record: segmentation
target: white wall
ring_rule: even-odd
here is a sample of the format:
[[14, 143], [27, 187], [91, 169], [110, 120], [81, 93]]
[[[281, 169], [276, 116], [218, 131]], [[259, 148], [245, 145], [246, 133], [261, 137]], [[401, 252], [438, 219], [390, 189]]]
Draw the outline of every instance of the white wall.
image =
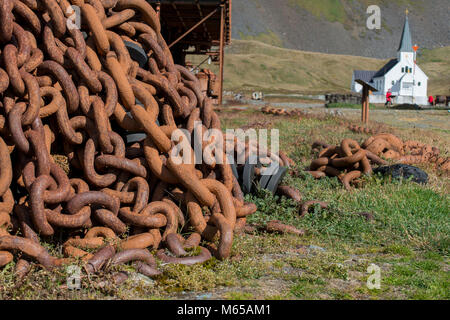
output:
[[[385, 95], [390, 88], [394, 96], [406, 96], [427, 97], [427, 86], [428, 78], [420, 68], [420, 67], [409, 61], [402, 61], [395, 66], [382, 78], [375, 78], [373, 82], [384, 81], [382, 88], [383, 89], [373, 94], [380, 95], [386, 96]], [[412, 69], [411, 73], [405, 73], [406, 68]], [[406, 88], [409, 82], [411, 85], [410, 89]], [[414, 88], [411, 87], [414, 82]]]
[[[390, 88], [394, 96], [417, 97], [428, 97], [427, 91], [428, 83], [428, 78], [418, 65], [414, 65], [414, 53], [405, 52], [401, 52], [397, 54], [400, 61], [383, 77], [373, 79], [375, 86], [378, 90], [378, 92], [374, 92], [374, 95], [379, 96], [383, 96], [384, 100], [387, 92]], [[361, 85], [355, 82], [353, 76], [352, 81], [352, 91], [361, 93], [362, 89]]]
[[362, 91], [362, 85], [358, 83], [354, 82], [353, 81], [352, 91], [357, 93], [361, 93]]
[[[415, 77], [414, 96], [418, 96], [421, 97], [423, 96], [428, 97], [428, 93], [427, 89], [428, 85], [428, 78], [418, 65], [416, 65], [415, 70]], [[420, 81], [420, 85], [419, 87], [419, 83]]]
[[410, 52], [398, 52], [397, 57], [398, 55], [398, 60], [399, 60], [404, 63], [409, 63], [412, 67], [412, 65], [414, 62], [414, 53]]
[[[413, 97], [401, 96], [397, 96], [392, 101], [393, 105], [402, 104], [416, 104], [420, 105], [425, 106], [429, 105], [427, 96], [415, 97], [413, 100]], [[370, 95], [369, 102], [375, 104], [385, 104], [386, 102], [386, 97], [383, 95], [378, 95], [372, 94], [374, 95]]]
[[362, 91], [362, 85], [359, 85], [361, 84], [355, 82], [355, 78], [353, 74], [352, 78], [351, 89], [351, 91], [358, 93], [361, 93]]

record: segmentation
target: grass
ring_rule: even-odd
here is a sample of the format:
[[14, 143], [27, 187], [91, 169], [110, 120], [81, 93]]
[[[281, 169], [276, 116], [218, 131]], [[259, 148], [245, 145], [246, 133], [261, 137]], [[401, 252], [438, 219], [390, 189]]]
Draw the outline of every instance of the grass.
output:
[[[358, 110], [362, 108], [361, 105], [361, 104], [341, 103], [328, 103], [330, 104], [326, 104], [326, 108], [335, 108], [354, 109], [358, 109]], [[372, 110], [373, 109], [387, 109], [383, 106], [375, 105], [374, 104], [370, 104], [369, 108]]]
[[430, 79], [428, 84], [429, 88], [429, 92], [434, 95], [450, 95], [450, 60], [447, 58], [450, 54], [450, 47], [443, 47], [431, 50], [427, 49], [419, 49], [418, 56], [418, 63], [420, 67], [421, 65], [423, 71], [427, 74]]
[[[335, 92], [350, 92], [350, 87], [353, 70], [379, 70], [388, 60], [345, 55], [329, 54], [286, 49], [278, 47], [255, 40], [263, 40], [257, 36], [254, 40], [233, 40], [232, 44], [226, 49], [224, 82], [225, 90], [241, 92], [262, 91], [266, 92], [316, 94]], [[447, 57], [450, 53], [450, 47], [426, 51], [418, 59], [418, 64], [429, 77], [428, 94], [433, 95], [450, 95], [448, 83], [450, 83], [450, 62]], [[199, 63], [205, 58], [201, 56], [188, 56], [188, 60], [194, 64]], [[260, 35], [270, 38], [270, 43], [281, 41], [271, 32]], [[211, 68], [213, 72], [218, 73], [218, 65], [205, 66]]]
[[363, 8], [366, 8], [370, 5], [377, 5], [382, 6], [389, 2], [391, 5], [394, 3], [401, 7], [412, 7], [417, 10], [421, 10], [426, 1], [408, 0], [332, 0], [289, 0], [289, 6], [296, 8], [300, 8], [309, 12], [319, 19], [323, 19], [330, 22], [340, 22], [350, 29], [355, 26], [348, 24], [351, 17], [351, 12], [345, 10], [349, 7], [355, 8], [358, 2], [362, 4]]
[[[430, 175], [430, 183], [427, 187], [415, 183], [395, 181], [377, 176], [364, 179], [364, 187], [350, 192], [344, 191], [337, 180], [328, 178], [317, 181], [302, 172], [303, 167], [309, 164], [311, 158], [310, 146], [313, 141], [320, 140], [336, 144], [346, 136], [362, 141], [367, 135], [353, 133], [346, 129], [347, 121], [328, 117], [308, 119], [293, 119], [288, 117], [262, 116], [250, 109], [244, 112], [247, 122], [260, 122], [262, 117], [270, 123], [269, 128], [279, 128], [282, 134], [281, 149], [287, 150], [298, 165], [299, 176], [286, 178], [285, 183], [296, 187], [306, 200], [318, 199], [329, 202], [329, 210], [317, 209], [303, 219], [298, 219], [298, 207], [292, 201], [261, 191], [247, 199], [258, 204], [258, 212], [249, 218], [250, 222], [261, 224], [273, 219], [281, 220], [300, 228], [308, 230], [311, 243], [327, 250], [308, 257], [281, 258], [274, 263], [278, 269], [289, 268], [300, 271], [299, 275], [286, 277], [293, 282], [289, 294], [296, 298], [307, 299], [329, 298], [336, 299], [399, 299], [448, 299], [448, 261], [450, 244], [449, 240], [450, 223], [448, 216], [450, 206], [448, 192], [449, 183], [448, 176], [442, 176], [423, 166]], [[432, 140], [435, 146], [440, 139], [443, 154], [449, 151], [449, 136], [425, 130], [389, 128], [383, 127], [405, 139]], [[365, 284], [369, 262], [380, 265], [382, 272], [382, 290], [368, 290]], [[232, 126], [241, 126], [243, 115], [234, 115], [224, 112], [222, 118], [231, 118]], [[367, 211], [374, 214], [375, 220], [371, 223], [353, 213]], [[229, 127], [230, 121], [225, 121]]]
[[347, 56], [308, 52], [280, 48], [255, 41], [233, 40], [233, 44], [227, 49], [224, 84], [227, 90], [251, 91], [261, 89], [266, 92], [287, 92], [320, 93], [327, 91], [339, 91], [346, 90], [350, 85], [352, 73], [348, 71], [358, 64], [361, 69], [377, 69], [383, 65], [383, 61], [369, 58]]
[[[154, 281], [140, 281], [129, 279], [120, 287], [107, 282], [101, 287], [101, 282], [110, 279], [110, 273], [81, 278], [82, 290], [72, 291], [65, 287], [67, 275], [65, 270], [45, 271], [36, 266], [20, 287], [16, 287], [13, 274], [14, 262], [0, 270], [0, 299], [159, 299], [178, 298], [199, 299], [212, 298], [237, 300], [242, 299], [449, 299], [449, 193], [449, 177], [426, 166], [421, 166], [430, 174], [430, 183], [426, 186], [374, 176], [363, 180], [363, 186], [350, 192], [344, 190], [336, 179], [314, 180], [302, 170], [313, 158], [310, 148], [312, 142], [319, 139], [336, 145], [345, 137], [362, 141], [368, 135], [350, 132], [347, 127], [352, 121], [326, 116], [300, 118], [265, 115], [254, 109], [239, 111], [225, 109], [220, 112], [223, 128], [235, 128], [264, 122], [266, 128], [279, 128], [281, 135], [281, 147], [296, 161], [298, 174], [286, 177], [284, 183], [298, 188], [304, 200], [318, 199], [330, 203], [327, 210], [316, 209], [301, 220], [298, 215], [298, 205], [292, 201], [260, 191], [246, 199], [258, 204], [258, 211], [247, 220], [255, 224], [264, 224], [270, 220], [277, 219], [308, 231], [304, 237], [260, 233], [235, 236], [231, 257], [224, 261], [213, 259], [199, 266], [159, 265], [165, 274]], [[400, 129], [374, 123], [405, 139], [415, 139], [436, 145], [444, 153], [449, 151], [449, 134], [422, 129]], [[369, 274], [366, 268], [373, 263], [381, 268], [381, 289], [368, 290], [366, 283]], [[354, 212], [368, 211], [374, 214], [374, 221], [368, 222]], [[119, 266], [117, 270], [134, 271], [131, 266]], [[55, 254], [59, 248], [51, 248]]]
[[[270, 31], [258, 33], [257, 35], [245, 35], [244, 33], [240, 32], [240, 39], [245, 40], [253, 40], [269, 44], [270, 45], [278, 47], [283, 47], [283, 42], [277, 34], [270, 30]], [[264, 65], [261, 66], [264, 68]]]
[[298, 7], [308, 11], [318, 18], [323, 18], [331, 22], [339, 22], [344, 23], [347, 16], [343, 6], [340, 0], [289, 0], [289, 4], [293, 7]]

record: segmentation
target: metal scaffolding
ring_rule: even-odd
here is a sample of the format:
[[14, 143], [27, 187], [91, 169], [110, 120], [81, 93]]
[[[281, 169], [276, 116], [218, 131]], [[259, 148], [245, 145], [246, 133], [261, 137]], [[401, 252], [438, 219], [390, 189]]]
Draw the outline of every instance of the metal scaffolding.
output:
[[229, 44], [231, 40], [231, 14], [232, 0], [146, 0], [153, 5], [161, 19], [162, 31], [164, 37], [167, 41], [174, 57], [175, 62], [182, 65], [186, 64], [185, 58], [187, 54], [191, 54], [208, 55], [215, 61], [219, 63], [219, 92], [218, 103], [222, 105], [223, 95], [224, 47]]

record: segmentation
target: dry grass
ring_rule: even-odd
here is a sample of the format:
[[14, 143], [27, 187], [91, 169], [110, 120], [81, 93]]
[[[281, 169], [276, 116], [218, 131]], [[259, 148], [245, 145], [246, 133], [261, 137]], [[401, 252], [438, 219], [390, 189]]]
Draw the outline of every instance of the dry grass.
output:
[[[225, 89], [240, 92], [246, 91], [261, 90], [267, 93], [272, 92], [294, 92], [308, 94], [313, 94], [331, 92], [350, 92], [350, 87], [353, 71], [357, 69], [368, 70], [378, 70], [388, 61], [378, 59], [354, 56], [301, 51], [281, 48], [253, 40], [233, 40], [232, 45], [227, 48], [225, 60]], [[450, 47], [425, 51], [418, 59], [418, 63], [424, 71], [430, 78], [428, 93], [434, 95], [450, 95], [450, 62], [448, 58]], [[200, 56], [189, 56], [188, 60], [195, 64], [204, 59]], [[210, 66], [204, 65], [203, 67], [210, 68], [217, 73], [219, 69], [214, 65]]]

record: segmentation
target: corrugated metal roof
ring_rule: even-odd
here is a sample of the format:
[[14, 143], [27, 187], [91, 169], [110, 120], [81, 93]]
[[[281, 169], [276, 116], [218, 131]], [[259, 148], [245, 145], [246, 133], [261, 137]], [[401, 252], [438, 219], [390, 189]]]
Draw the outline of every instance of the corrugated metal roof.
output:
[[365, 82], [369, 83], [371, 82], [373, 77], [377, 72], [378, 71], [360, 70], [355, 70], [354, 73], [354, 80], [362, 80]]
[[374, 78], [381, 77], [385, 75], [387, 73], [398, 63], [398, 59], [391, 59], [388, 63], [381, 68], [373, 77]]
[[406, 16], [405, 22], [402, 34], [402, 36], [398, 51], [401, 52], [413, 52], [412, 44], [412, 40], [410, 30], [408, 18], [408, 16]]

